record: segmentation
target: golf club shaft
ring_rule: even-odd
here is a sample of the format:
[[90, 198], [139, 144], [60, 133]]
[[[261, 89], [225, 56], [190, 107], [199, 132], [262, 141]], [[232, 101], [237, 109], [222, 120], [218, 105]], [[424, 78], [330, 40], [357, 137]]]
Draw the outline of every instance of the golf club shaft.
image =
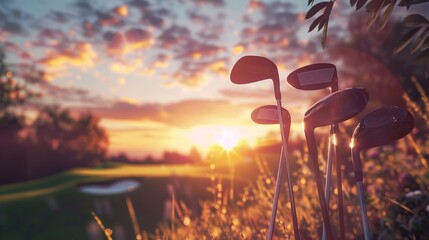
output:
[[274, 229], [276, 214], [280, 189], [281, 186], [283, 169], [284, 161], [283, 154], [284, 156], [284, 150], [282, 146], [281, 150], [277, 174], [276, 184], [273, 202], [271, 217], [270, 222], [268, 235], [267, 239], [270, 240], [272, 239]]
[[[326, 172], [325, 191], [325, 199], [327, 206], [329, 206], [330, 200], [330, 184], [332, 176], [332, 157], [334, 146], [333, 148], [333, 144], [334, 125], [331, 125], [329, 137], [328, 152], [327, 163], [326, 168]], [[326, 240], [326, 231], [325, 224], [323, 224], [323, 231], [322, 240]]]
[[366, 205], [364, 197], [363, 188], [363, 183], [360, 181], [358, 181], [357, 184], [359, 200], [361, 208], [362, 224], [363, 224], [365, 240], [369, 240], [371, 239], [369, 225], [367, 216]]
[[289, 194], [292, 213], [292, 217], [294, 230], [295, 239], [298, 240], [300, 239], [299, 232], [297, 216], [294, 198], [293, 187], [293, 183], [292, 185], [289, 163], [287, 155], [287, 144], [288, 138], [287, 138], [285, 133], [283, 117], [282, 110], [281, 100], [279, 97], [277, 100], [277, 112], [280, 125], [281, 135], [282, 139], [283, 157], [284, 160], [286, 165], [286, 170], [288, 185]]
[[333, 238], [330, 221], [329, 217], [329, 213], [324, 196], [324, 192], [323, 187], [322, 178], [319, 167], [318, 160], [317, 147], [314, 134], [314, 129], [311, 129], [311, 131], [305, 131], [308, 147], [310, 158], [313, 164], [313, 169], [315, 177], [316, 185], [318, 193], [319, 200], [322, 213], [323, 222], [326, 226], [327, 238], [329, 240], [333, 239]]
[[337, 141], [336, 137], [337, 137], [339, 133], [339, 129], [337, 123], [335, 126], [334, 124], [333, 143], [333, 159], [335, 159], [336, 166], [337, 186], [338, 196], [337, 194], [338, 208], [339, 217], [340, 233], [340, 240], [345, 240], [345, 232], [344, 211], [343, 195], [342, 186], [342, 161], [338, 158], [337, 153]]

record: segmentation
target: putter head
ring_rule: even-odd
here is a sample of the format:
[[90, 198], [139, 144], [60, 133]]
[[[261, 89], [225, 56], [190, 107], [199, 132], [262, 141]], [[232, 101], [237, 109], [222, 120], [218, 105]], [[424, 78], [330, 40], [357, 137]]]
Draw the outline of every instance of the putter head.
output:
[[305, 66], [297, 69], [288, 75], [287, 80], [289, 84], [295, 88], [303, 90], [316, 90], [328, 88], [331, 88], [331, 92], [334, 92], [338, 90], [338, 84], [337, 73], [335, 65], [328, 63], [318, 63]]
[[355, 130], [352, 137], [353, 147], [354, 149], [361, 150], [371, 148], [388, 144], [406, 136], [414, 127], [414, 118], [408, 110], [394, 106], [389, 107], [382, 107], [372, 111], [365, 116], [358, 125]]
[[276, 99], [280, 99], [280, 89], [279, 76], [277, 67], [274, 62], [264, 57], [258, 56], [244, 56], [237, 61], [234, 65], [231, 71], [230, 78], [233, 83], [238, 84], [246, 84], [260, 81], [270, 79], [273, 81], [275, 94]]
[[364, 88], [349, 88], [338, 91], [330, 94], [321, 99], [311, 106], [309, 110], [305, 114], [304, 119], [305, 129], [313, 129], [319, 127], [333, 124], [341, 122], [349, 119], [355, 116], [361, 112], [367, 105], [369, 96], [368, 91]]
[[388, 144], [406, 136], [414, 127], [414, 117], [407, 110], [394, 106], [389, 107], [383, 107], [376, 109], [369, 113], [363, 118], [354, 131], [351, 142], [351, 149], [352, 161], [354, 169], [356, 182], [363, 182], [363, 177], [362, 166], [359, 154], [361, 150]]

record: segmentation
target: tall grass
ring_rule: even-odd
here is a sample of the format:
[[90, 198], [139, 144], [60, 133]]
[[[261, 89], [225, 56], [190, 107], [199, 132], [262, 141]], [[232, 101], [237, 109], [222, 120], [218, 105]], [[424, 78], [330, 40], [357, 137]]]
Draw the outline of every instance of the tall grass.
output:
[[[429, 173], [428, 166], [429, 144], [426, 133], [421, 138], [412, 133], [408, 138], [404, 138], [393, 145], [372, 149], [363, 154], [364, 168], [364, 182], [370, 226], [375, 239], [429, 239]], [[172, 212], [173, 216], [169, 222], [162, 222], [154, 234], [142, 233], [143, 239], [214, 239], [265, 239], [267, 232], [275, 185], [275, 178], [265, 158], [257, 157], [255, 162], [260, 174], [231, 199], [229, 192], [228, 185], [224, 185], [222, 180], [212, 177], [212, 184], [207, 189], [212, 195], [211, 199], [200, 202], [202, 212], [197, 216], [179, 198], [173, 201]], [[315, 183], [306, 151], [295, 150], [290, 153], [293, 173], [293, 189], [295, 194], [301, 239], [321, 239], [322, 221]], [[346, 239], [363, 239], [363, 234], [357, 192], [349, 158], [344, 160], [344, 180], [342, 184], [344, 194]], [[274, 239], [294, 239], [290, 205], [286, 190], [288, 186], [284, 185], [280, 196], [274, 235]], [[429, 126], [429, 99], [415, 80], [416, 87], [422, 96], [419, 104], [413, 101], [407, 95], [403, 96], [417, 121], [424, 130]], [[337, 189], [333, 187], [330, 208], [334, 233], [338, 234], [338, 223], [336, 195]], [[339, 140], [340, 148], [347, 148], [348, 137]], [[97, 222], [106, 234], [106, 239], [110, 238], [100, 220], [94, 215]], [[323, 156], [327, 146], [322, 145], [319, 156]], [[321, 161], [320, 169], [325, 169], [325, 161]], [[325, 138], [320, 142], [327, 142]]]

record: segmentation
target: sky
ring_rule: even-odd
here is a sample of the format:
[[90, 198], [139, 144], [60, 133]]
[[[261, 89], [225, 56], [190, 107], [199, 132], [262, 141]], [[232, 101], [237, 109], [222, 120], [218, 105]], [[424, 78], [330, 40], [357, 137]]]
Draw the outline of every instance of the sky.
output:
[[[320, 33], [306, 33], [311, 22], [305, 19], [307, 1], [298, 0], [280, 1], [172, 0], [166, 1], [144, 0], [116, 1], [50, 0], [0, 0], [0, 43], [5, 49], [7, 62], [14, 66], [15, 75], [33, 84], [33, 88], [44, 93], [44, 98], [37, 100], [39, 105], [59, 105], [77, 112], [90, 112], [100, 117], [102, 126], [107, 130], [110, 142], [109, 154], [125, 153], [132, 157], [159, 156], [165, 151], [175, 151], [186, 153], [194, 146], [204, 153], [212, 145], [227, 140], [246, 141], [253, 146], [270, 131], [278, 131], [278, 126], [259, 126], [251, 122], [250, 112], [259, 105], [275, 104], [271, 81], [264, 81], [249, 85], [235, 85], [229, 81], [229, 73], [234, 63], [243, 55], [260, 55], [272, 59], [279, 68], [284, 107], [290, 111], [293, 119], [291, 136], [302, 134], [301, 120], [306, 109], [311, 105], [313, 93], [293, 89], [286, 81], [287, 75], [296, 68], [312, 63], [325, 55], [320, 45]], [[348, 2], [336, 1], [330, 29], [339, 33], [346, 28]]]

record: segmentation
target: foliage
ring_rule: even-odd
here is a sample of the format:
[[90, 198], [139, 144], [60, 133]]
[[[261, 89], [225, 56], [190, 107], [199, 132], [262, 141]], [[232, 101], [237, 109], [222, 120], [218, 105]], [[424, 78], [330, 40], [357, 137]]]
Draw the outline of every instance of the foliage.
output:
[[91, 114], [85, 114], [76, 118], [71, 116], [70, 111], [56, 107], [48, 107], [43, 109], [33, 124], [35, 132], [36, 141], [40, 144], [50, 147], [52, 151], [57, 152], [64, 158], [71, 161], [78, 161], [90, 162], [104, 159], [107, 150], [108, 142], [107, 134], [105, 130], [99, 126], [99, 119]]
[[[411, 14], [404, 18], [403, 25], [412, 29], [402, 37], [396, 49], [395, 54], [402, 51], [413, 42], [415, 43], [414, 47], [410, 50], [410, 54], [418, 53], [416, 63], [423, 63], [425, 66], [425, 77], [429, 79], [429, 22], [427, 18], [419, 14]], [[402, 0], [398, 2], [398, 0], [350, 0], [351, 8], [356, 7], [356, 11], [360, 10], [361, 8], [366, 7], [366, 12], [369, 14], [367, 26], [370, 27], [374, 26], [377, 31], [381, 31], [386, 26], [395, 6], [410, 8], [410, 6], [423, 3], [429, 3], [429, 0]], [[306, 19], [311, 18], [319, 12], [323, 12], [320, 16], [314, 19], [309, 28], [309, 32], [313, 31], [318, 26], [318, 32], [323, 28], [322, 41], [323, 48], [325, 49], [329, 18], [332, 12], [333, 5], [335, 4], [335, 0], [330, 0], [317, 3], [309, 9], [306, 15]], [[308, 5], [312, 5], [315, 0], [308, 0]]]
[[2, 49], [0, 49], [0, 126], [6, 127], [10, 126], [17, 125], [20, 119], [17, 115], [10, 111], [13, 106], [21, 105], [27, 101], [28, 99], [40, 96], [39, 94], [31, 90], [23, 83], [18, 82], [14, 77], [14, 73], [8, 70], [8, 66], [5, 62], [5, 55]]
[[104, 159], [107, 151], [108, 141], [106, 131], [99, 126], [99, 119], [89, 114], [84, 114], [77, 118], [72, 117], [69, 111], [53, 107], [48, 107], [41, 110], [35, 122], [28, 124], [28, 116], [18, 113], [16, 106], [24, 105], [30, 99], [42, 96], [38, 93], [33, 91], [27, 85], [39, 77], [43, 73], [35, 70], [34, 79], [16, 79], [14, 74], [6, 63], [4, 50], [0, 48], [0, 145], [5, 149], [0, 152], [0, 184], [27, 180], [45, 176], [76, 166], [85, 166]]

